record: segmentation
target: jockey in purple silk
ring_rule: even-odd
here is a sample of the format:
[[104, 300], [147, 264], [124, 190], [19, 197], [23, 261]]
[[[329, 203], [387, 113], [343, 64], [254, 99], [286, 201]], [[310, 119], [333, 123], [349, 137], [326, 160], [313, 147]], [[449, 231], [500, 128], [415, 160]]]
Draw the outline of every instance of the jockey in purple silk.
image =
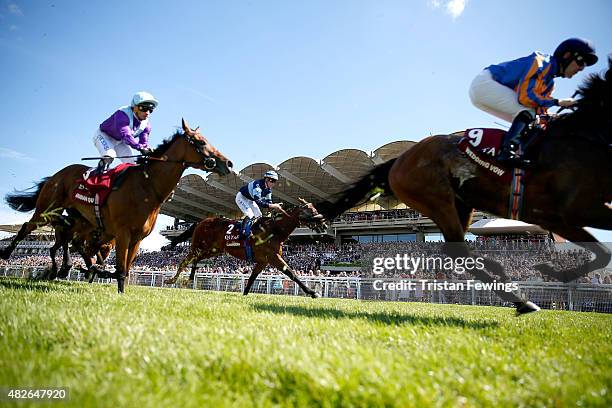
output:
[[120, 157], [121, 162], [135, 163], [134, 158], [128, 157], [133, 155], [132, 149], [138, 150], [143, 154], [149, 154], [151, 150], [148, 145], [148, 140], [151, 129], [149, 121], [149, 116], [158, 105], [158, 101], [148, 92], [141, 91], [134, 94], [130, 106], [122, 106], [101, 124], [96, 131], [93, 140], [94, 144], [103, 157], [98, 165], [97, 172], [104, 172], [116, 157]]

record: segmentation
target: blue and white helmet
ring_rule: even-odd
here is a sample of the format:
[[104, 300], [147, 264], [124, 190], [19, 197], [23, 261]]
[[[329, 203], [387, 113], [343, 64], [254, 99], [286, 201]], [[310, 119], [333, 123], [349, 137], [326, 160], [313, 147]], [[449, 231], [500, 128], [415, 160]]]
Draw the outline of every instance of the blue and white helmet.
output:
[[270, 170], [266, 172], [263, 177], [266, 178], [272, 179], [276, 181], [280, 180], [279, 179], [278, 175], [274, 170]]
[[142, 104], [146, 104], [151, 106], [156, 109], [158, 102], [153, 95], [149, 93], [144, 91], [141, 91], [136, 93], [133, 97], [131, 102], [131, 106], [137, 106]]

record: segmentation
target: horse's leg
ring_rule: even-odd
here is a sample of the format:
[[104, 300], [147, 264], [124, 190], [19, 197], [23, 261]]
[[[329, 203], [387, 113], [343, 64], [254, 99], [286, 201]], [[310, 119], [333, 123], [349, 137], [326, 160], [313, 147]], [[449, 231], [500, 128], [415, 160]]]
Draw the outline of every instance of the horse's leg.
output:
[[56, 253], [58, 248], [63, 244], [58, 236], [57, 231], [56, 232], [56, 240], [54, 244], [50, 247], [49, 252], [50, 250], [51, 264], [51, 268], [50, 275], [54, 277], [57, 276], [57, 271]]
[[69, 272], [72, 267], [72, 260], [70, 254], [69, 246], [69, 242], [68, 241], [64, 241], [62, 246], [63, 252], [63, 261], [62, 266], [59, 271], [57, 275], [57, 277], [61, 278], [65, 278], [68, 276]]
[[[428, 176], [431, 180], [426, 180], [427, 184], [414, 185], [406, 183], [405, 178], [396, 178], [393, 190], [398, 198], [408, 205], [434, 221], [442, 232], [446, 242], [444, 250], [452, 258], [473, 258], [473, 255], [464, 240], [472, 211], [470, 207], [457, 199], [454, 192], [447, 179], [438, 173], [432, 171]], [[540, 309], [535, 304], [524, 300], [515, 293], [498, 290], [494, 292], [503, 300], [515, 304], [518, 314], [528, 313]], [[485, 258], [485, 265], [487, 269], [498, 275], [504, 280], [509, 281], [500, 264]], [[485, 283], [493, 283], [494, 279], [483, 269], [475, 268], [470, 271], [475, 278]], [[413, 175], [413, 179], [419, 176]]]
[[585, 264], [580, 266], [559, 271], [555, 270], [551, 262], [537, 265], [535, 267], [538, 271], [555, 279], [562, 282], [567, 283], [577, 279], [597, 269], [605, 268], [610, 261], [612, 255], [609, 249], [584, 229], [580, 228], [572, 228], [566, 227], [561, 229], [559, 228], [551, 229], [556, 233], [567, 239], [573, 243], [595, 254], [595, 259]]
[[284, 260], [280, 254], [276, 254], [276, 257], [272, 260], [271, 264], [276, 267], [280, 270], [298, 285], [305, 293], [313, 298], [317, 298], [321, 296], [303, 283], [291, 269]]
[[[173, 277], [164, 281], [164, 284], [170, 285], [175, 284], [178, 279], [180, 275], [192, 261], [196, 265], [199, 260], [198, 258], [199, 254], [194, 252], [190, 251], [184, 259], [180, 263], [178, 267], [177, 271]], [[195, 274], [195, 268], [192, 272]]]
[[125, 289], [125, 280], [127, 276], [128, 268], [128, 260], [129, 244], [130, 238], [129, 233], [123, 233], [116, 237], [116, 267], [115, 276], [117, 280], [118, 286], [118, 293], [124, 293]]
[[250, 291], [250, 290], [258, 275], [259, 275], [266, 265], [265, 263], [256, 263], [256, 264], [248, 280], [243, 292], [243, 295], [247, 295]]
[[128, 285], [129, 283], [129, 275], [132, 264], [137, 256], [139, 247], [141, 242], [142, 242], [142, 238], [136, 242], [129, 245], [126, 258], [125, 274], [124, 274], [127, 279]]
[[33, 231], [39, 227], [48, 224], [49, 222], [44, 220], [40, 213], [37, 209], [30, 220], [23, 224], [19, 231], [6, 248], [0, 250], [0, 258], [5, 260], [9, 258], [12, 253], [17, 245], [24, 239]]

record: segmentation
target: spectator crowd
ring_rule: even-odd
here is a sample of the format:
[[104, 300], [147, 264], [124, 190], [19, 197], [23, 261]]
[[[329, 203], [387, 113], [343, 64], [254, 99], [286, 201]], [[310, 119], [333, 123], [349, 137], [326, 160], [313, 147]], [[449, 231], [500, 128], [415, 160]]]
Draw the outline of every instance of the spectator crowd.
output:
[[[389, 242], [385, 243], [351, 243], [339, 245], [331, 243], [301, 244], [288, 244], [283, 247], [283, 256], [293, 270], [300, 276], [348, 276], [373, 277], [372, 269], [373, 259], [383, 257], [393, 258], [405, 254], [412, 258], [445, 258], [446, 254], [442, 251], [443, 242]], [[590, 253], [581, 249], [567, 250], [558, 250], [550, 241], [535, 239], [510, 239], [499, 237], [467, 242], [476, 257], [490, 258], [502, 264], [507, 275], [516, 281], [552, 281], [549, 277], [541, 275], [534, 266], [543, 263], [551, 263], [558, 269], [574, 268], [590, 260]], [[175, 249], [140, 253], [134, 262], [133, 269], [160, 271], [175, 271], [179, 263], [187, 254], [188, 246], [182, 246]], [[217, 257], [203, 260], [199, 263], [198, 272], [222, 274], [249, 274], [252, 270], [253, 265], [228, 255], [224, 254]], [[467, 274], [438, 267], [417, 269], [414, 274], [401, 270], [387, 270], [385, 277], [424, 279], [467, 279]], [[0, 265], [49, 266], [50, 260], [49, 255], [14, 255], [8, 261], [0, 260]], [[580, 279], [579, 283], [612, 283], [612, 279], [609, 273], [596, 272]], [[74, 266], [82, 266], [83, 262], [79, 255], [73, 254]], [[262, 274], [281, 274], [276, 268], [269, 267]], [[107, 261], [107, 265], [114, 265], [114, 254]], [[58, 254], [58, 262], [61, 262], [61, 250]]]

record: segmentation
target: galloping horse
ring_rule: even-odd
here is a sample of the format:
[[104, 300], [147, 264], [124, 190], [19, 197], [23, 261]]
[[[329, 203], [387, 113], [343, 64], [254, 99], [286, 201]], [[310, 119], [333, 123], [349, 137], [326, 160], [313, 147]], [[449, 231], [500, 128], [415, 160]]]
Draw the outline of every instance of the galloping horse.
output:
[[[232, 163], [228, 160], [202, 136], [198, 129], [191, 130], [183, 118], [182, 125], [183, 133], [178, 132], [159, 146], [137, 166], [128, 168], [123, 182], [118, 189], [109, 195], [106, 203], [101, 209], [101, 217], [103, 221], [102, 241], [116, 240], [116, 277], [120, 294], [124, 292], [125, 279], [136, 256], [140, 243], [152, 230], [163, 202], [169, 197], [186, 167], [192, 167], [224, 175], [230, 172]], [[57, 221], [64, 209], [73, 208], [92, 225], [97, 225], [93, 206], [74, 201], [73, 194], [79, 180], [88, 168], [83, 165], [71, 165], [40, 182], [36, 191], [32, 193], [23, 193], [9, 194], [6, 199], [11, 208], [23, 212], [35, 211], [30, 220], [24, 224], [9, 246], [0, 252], [0, 258], [8, 259], [17, 244], [36, 228]]]
[[[575, 111], [558, 117], [550, 121], [540, 138], [538, 150], [528, 151], [536, 166], [524, 184], [524, 194], [521, 221], [539, 225], [593, 252], [596, 257], [584, 266], [555, 272], [551, 264], [543, 264], [536, 266], [539, 271], [563, 282], [569, 282], [593, 270], [607, 266], [611, 256], [609, 249], [584, 230], [584, 226], [612, 230], [612, 156], [611, 152], [612, 128], [612, 58], [605, 76], [592, 74], [577, 92], [582, 96]], [[347, 190], [333, 203], [324, 203], [316, 205], [329, 220], [377, 192], [393, 193], [407, 205], [433, 220], [438, 225], [447, 243], [446, 252], [453, 257], [467, 257], [471, 254], [464, 240], [474, 208], [504, 217], [509, 213], [510, 188], [467, 158], [457, 147], [461, 136], [435, 135], [424, 139], [398, 157], [378, 166]], [[487, 271], [508, 281], [501, 265], [488, 259], [485, 264], [486, 270], [474, 270], [475, 278], [487, 282], [493, 281]], [[536, 306], [514, 293], [497, 292], [503, 300], [515, 302], [518, 314], [539, 310]]]
[[[300, 224], [307, 225], [314, 230], [321, 231], [326, 229], [325, 220], [312, 204], [300, 199], [302, 204], [272, 218], [263, 218], [254, 228], [253, 235], [250, 239], [253, 250], [253, 259], [255, 266], [244, 289], [244, 295], [248, 294], [252, 285], [259, 274], [267, 265], [271, 265], [279, 269], [292, 280], [297, 283], [304, 292], [314, 298], [319, 297], [317, 293], [303, 283], [282, 257], [282, 244]], [[165, 281], [166, 285], [175, 283], [184, 269], [191, 263], [192, 265], [190, 280], [194, 279], [198, 261], [219, 255], [225, 252], [239, 259], [246, 259], [245, 247], [239, 246], [228, 246], [227, 235], [238, 235], [240, 222], [224, 218], [208, 218], [201, 221], [194, 227], [190, 249], [185, 259], [180, 263], [175, 276]], [[171, 242], [175, 245], [181, 241], [175, 239]]]

